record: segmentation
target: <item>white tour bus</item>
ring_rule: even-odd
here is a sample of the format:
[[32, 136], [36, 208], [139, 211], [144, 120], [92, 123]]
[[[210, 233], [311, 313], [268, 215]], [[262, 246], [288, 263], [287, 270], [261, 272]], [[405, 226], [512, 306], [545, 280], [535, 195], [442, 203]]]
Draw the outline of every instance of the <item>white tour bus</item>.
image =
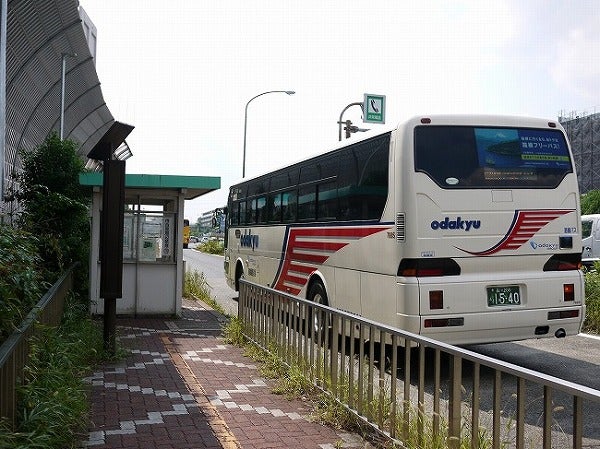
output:
[[393, 326], [453, 344], [470, 344], [578, 334], [585, 316], [584, 283], [580, 266], [581, 258], [580, 211], [577, 181], [569, 145], [563, 129], [557, 122], [533, 118], [483, 116], [434, 116], [414, 118], [394, 129], [232, 186], [229, 193], [225, 251], [225, 271], [229, 284], [238, 291], [240, 277]]

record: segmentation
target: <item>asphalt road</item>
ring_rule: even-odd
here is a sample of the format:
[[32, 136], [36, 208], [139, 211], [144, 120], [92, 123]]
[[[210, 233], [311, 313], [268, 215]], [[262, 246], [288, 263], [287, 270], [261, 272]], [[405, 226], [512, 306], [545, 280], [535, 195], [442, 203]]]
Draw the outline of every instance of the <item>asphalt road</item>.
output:
[[237, 293], [227, 285], [225, 278], [223, 265], [224, 257], [205, 253], [192, 249], [195, 245], [191, 244], [189, 249], [184, 249], [184, 259], [186, 263], [186, 271], [197, 271], [204, 274], [207, 282], [211, 288], [212, 296], [223, 309], [230, 315], [237, 315], [237, 302], [232, 298], [237, 298]]

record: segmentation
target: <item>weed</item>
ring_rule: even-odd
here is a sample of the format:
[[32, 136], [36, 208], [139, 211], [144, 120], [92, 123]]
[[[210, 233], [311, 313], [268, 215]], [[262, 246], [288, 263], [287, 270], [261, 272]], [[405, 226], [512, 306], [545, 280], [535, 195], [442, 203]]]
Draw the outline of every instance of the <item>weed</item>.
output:
[[283, 372], [279, 380], [278, 384], [273, 390], [274, 393], [284, 395], [289, 399], [300, 397], [307, 397], [313, 395], [316, 390], [315, 386], [303, 375], [303, 371], [297, 366], [293, 365]]
[[194, 270], [193, 272], [187, 271], [184, 276], [184, 286], [183, 293], [184, 297], [194, 300], [199, 300], [210, 306], [215, 310], [224, 315], [226, 315], [226, 313], [222, 306], [211, 296], [211, 292], [212, 288], [207, 281], [204, 273]]
[[223, 335], [227, 343], [240, 347], [244, 346], [247, 342], [244, 332], [243, 321], [239, 317], [235, 316], [230, 318], [223, 330]]
[[87, 393], [87, 388], [82, 379], [89, 371], [91, 366], [103, 358], [101, 330], [89, 319], [86, 308], [71, 297], [66, 306], [62, 324], [59, 328], [49, 327], [42, 328], [39, 336], [32, 338], [30, 358], [25, 370], [25, 381], [19, 392], [19, 416], [16, 432], [12, 432], [6, 424], [0, 425], [0, 449], [9, 448], [74, 448], [78, 433], [86, 428], [87, 424], [86, 416], [89, 404]]
[[596, 262], [595, 269], [585, 273], [586, 312], [586, 315], [583, 328], [584, 331], [592, 333], [600, 334], [600, 263]]

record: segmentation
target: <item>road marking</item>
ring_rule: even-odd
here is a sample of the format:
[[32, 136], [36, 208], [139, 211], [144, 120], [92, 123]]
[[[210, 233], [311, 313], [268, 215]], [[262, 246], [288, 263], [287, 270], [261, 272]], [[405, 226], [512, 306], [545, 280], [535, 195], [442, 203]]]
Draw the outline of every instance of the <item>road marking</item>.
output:
[[592, 339], [599, 340], [600, 340], [600, 336], [591, 334], [581, 333], [580, 332], [579, 336]]

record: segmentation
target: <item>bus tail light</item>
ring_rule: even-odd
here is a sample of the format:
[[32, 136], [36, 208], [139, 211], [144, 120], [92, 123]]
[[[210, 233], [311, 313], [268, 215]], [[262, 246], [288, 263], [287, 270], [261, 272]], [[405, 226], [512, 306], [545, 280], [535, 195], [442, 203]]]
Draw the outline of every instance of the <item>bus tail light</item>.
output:
[[562, 319], [573, 318], [577, 318], [579, 315], [579, 310], [575, 309], [577, 310], [570, 310], [556, 311], [548, 312], [548, 320]]
[[574, 301], [575, 297], [575, 293], [574, 284], [564, 284], [563, 287], [563, 297], [564, 301]]
[[581, 253], [573, 253], [569, 254], [554, 254], [545, 264], [542, 271], [560, 271], [577, 270], [581, 268]]
[[441, 327], [464, 326], [464, 318], [441, 318], [439, 319], [426, 319], [424, 322], [424, 327], [426, 328]]
[[443, 309], [443, 291], [441, 290], [432, 290], [434, 291], [429, 291], [429, 299], [430, 309], [432, 310], [439, 309]]
[[402, 259], [398, 269], [397, 275], [405, 277], [422, 277], [443, 276], [460, 275], [460, 266], [453, 259], [447, 258], [429, 258], [427, 259]]

